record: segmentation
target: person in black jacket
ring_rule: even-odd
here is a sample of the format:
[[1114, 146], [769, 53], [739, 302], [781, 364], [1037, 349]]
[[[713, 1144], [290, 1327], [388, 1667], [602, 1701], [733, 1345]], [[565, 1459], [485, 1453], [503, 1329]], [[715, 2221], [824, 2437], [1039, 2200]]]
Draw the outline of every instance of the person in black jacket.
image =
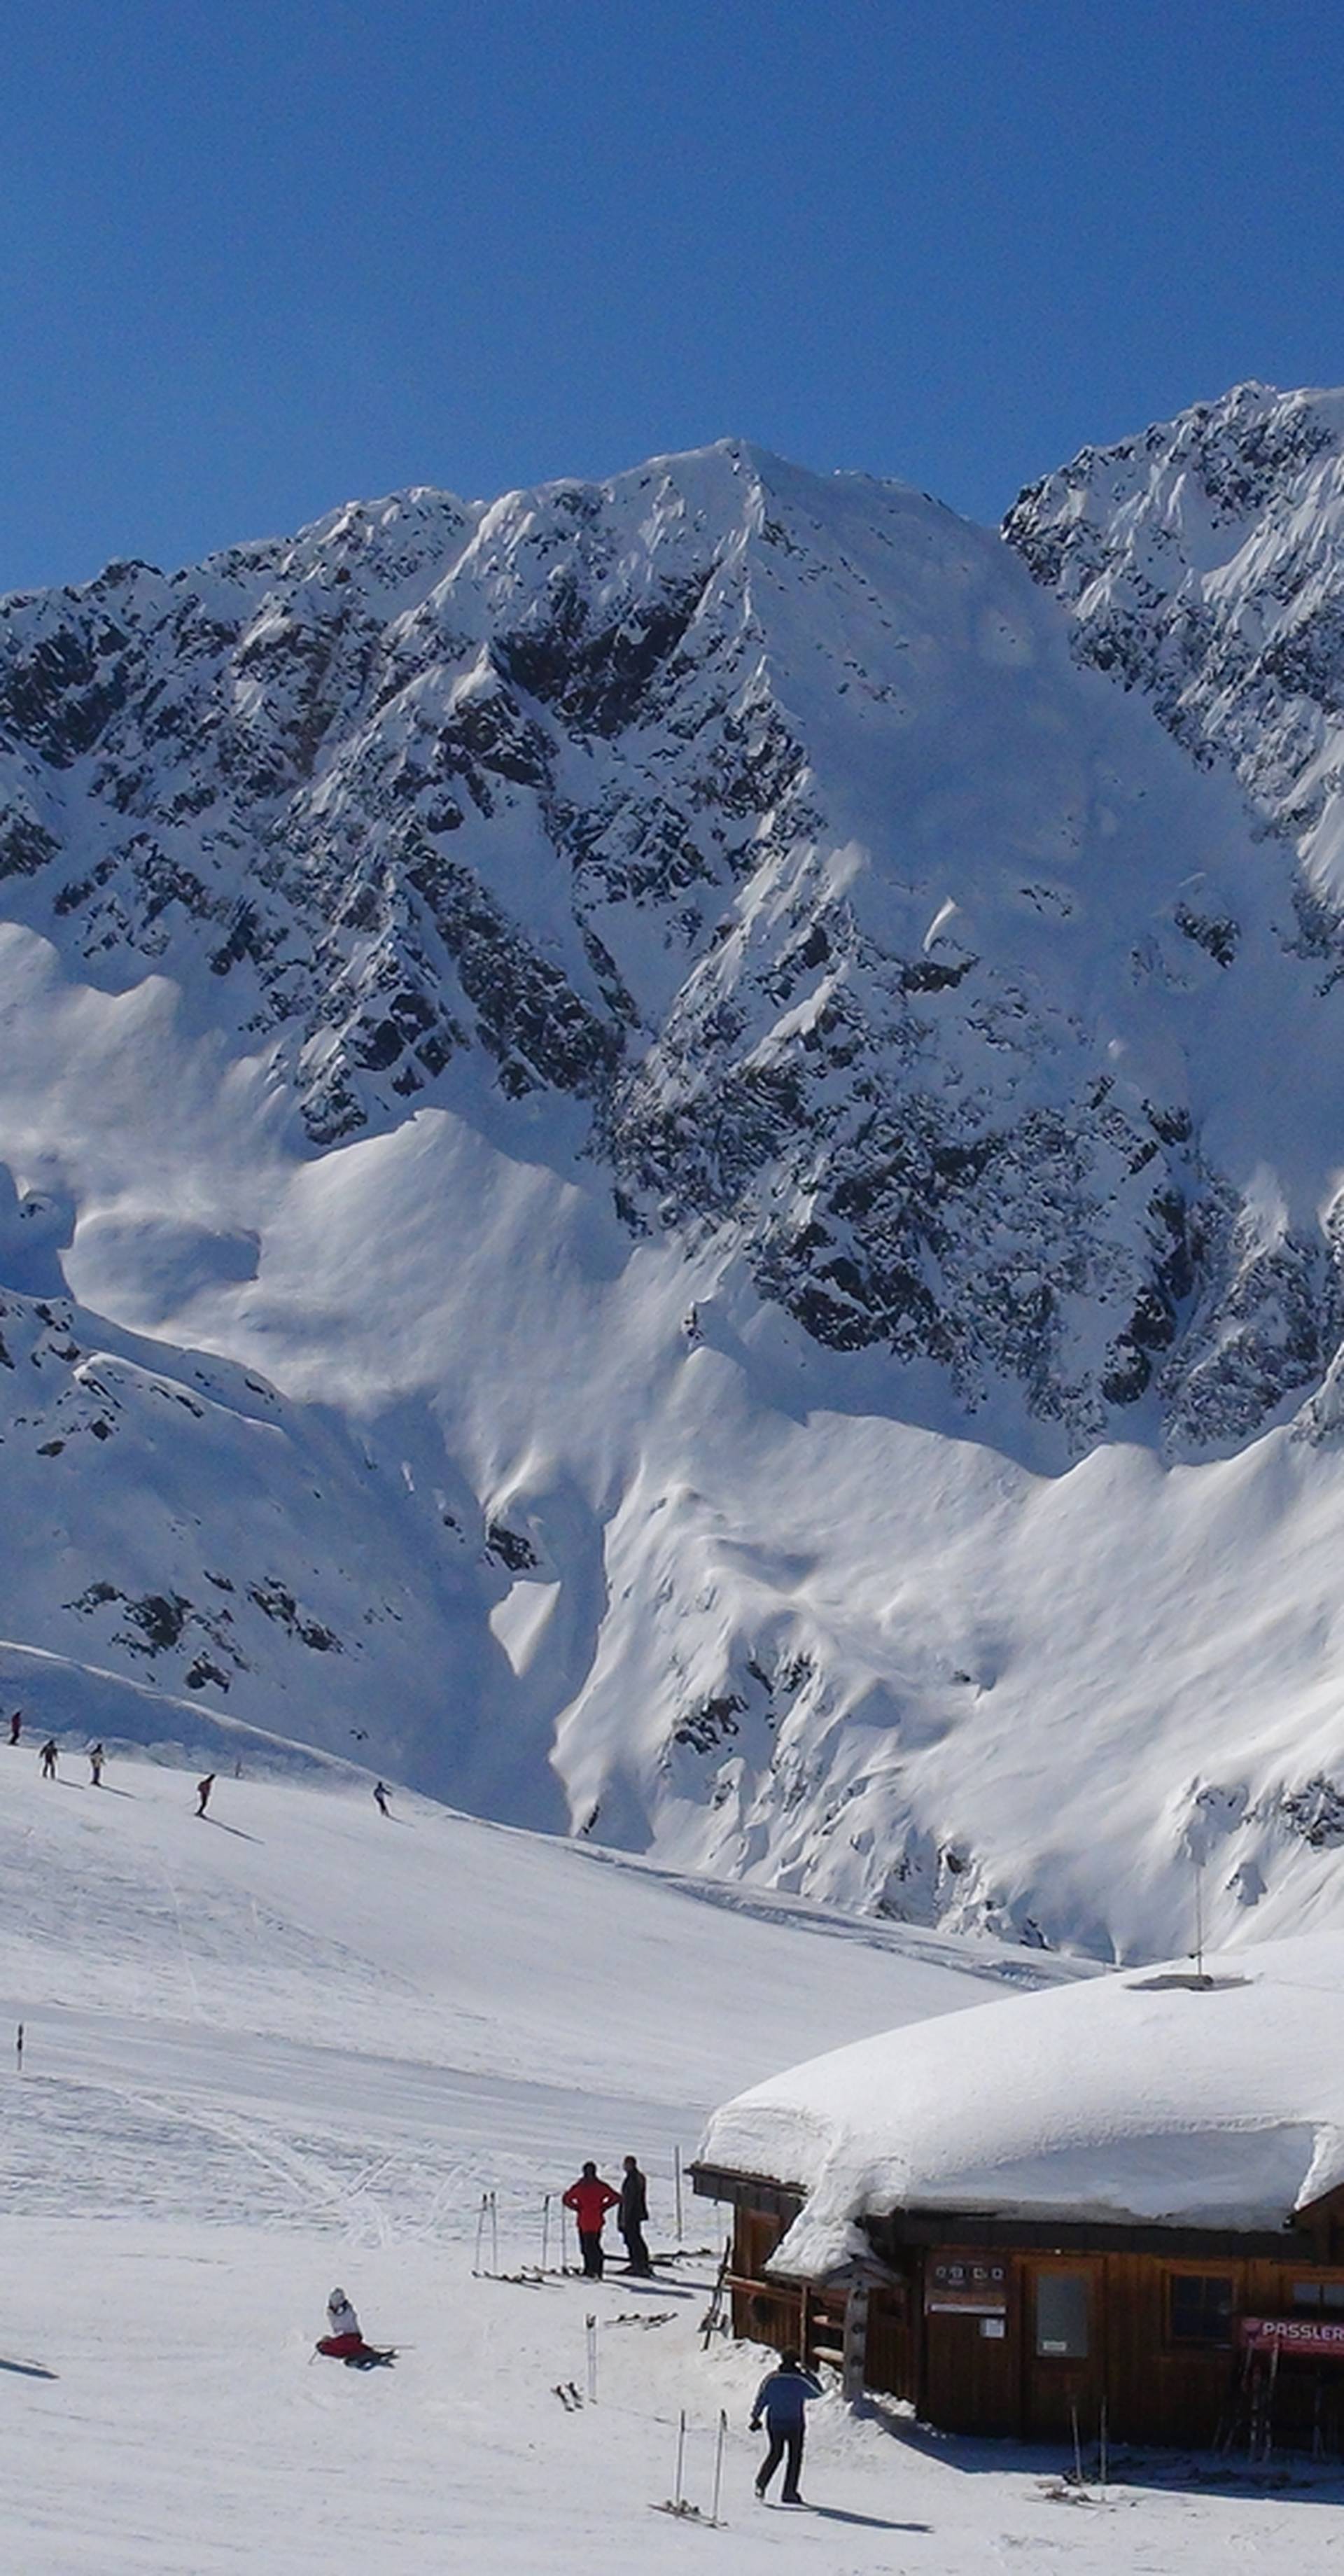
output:
[[652, 2266], [643, 2230], [648, 2218], [646, 2178], [632, 2153], [623, 2158], [623, 2180], [620, 2188], [617, 2224], [625, 2245], [628, 2271], [636, 2277], [652, 2277]]

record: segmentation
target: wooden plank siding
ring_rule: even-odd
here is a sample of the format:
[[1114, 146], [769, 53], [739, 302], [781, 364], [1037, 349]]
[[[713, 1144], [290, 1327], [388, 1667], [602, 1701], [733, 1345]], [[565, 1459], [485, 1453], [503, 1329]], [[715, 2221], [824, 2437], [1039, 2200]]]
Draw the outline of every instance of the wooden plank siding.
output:
[[754, 2208], [739, 2199], [734, 2209], [733, 2248], [730, 2282], [733, 2332], [737, 2338], [771, 2345], [776, 2351], [805, 2346], [802, 2286], [771, 2281], [765, 2267], [792, 2222], [791, 2214], [774, 2207]]
[[[1302, 2291], [1331, 2292], [1344, 2304], [1344, 2270], [1329, 2272], [1300, 2257], [1294, 2262], [1205, 2257], [1165, 2260], [1150, 2254], [1047, 2252], [1008, 2254], [1003, 2337], [986, 2335], [984, 2320], [971, 2313], [926, 2313], [923, 2359], [914, 2394], [916, 2412], [943, 2430], [1069, 2443], [1075, 2409], [1084, 2441], [1097, 2438], [1103, 2400], [1112, 2441], [1210, 2447], [1222, 2432], [1236, 2437], [1236, 2317], [1303, 2315]], [[1311, 2440], [1336, 2449], [1344, 2423], [1344, 2364], [1283, 2363], [1275, 2393], [1275, 2436], [1282, 2443]], [[1042, 2282], [1063, 2277], [1082, 2284], [1086, 2318], [1086, 2353], [1057, 2355], [1039, 2349], [1038, 2316]], [[1173, 2282], [1227, 2281], [1231, 2300], [1227, 2327], [1217, 2340], [1182, 2339], [1173, 2316]], [[936, 2255], [954, 2260], [966, 2250], [951, 2243]], [[1332, 2305], [1327, 2312], [1344, 2317], [1344, 2305]]]
[[[1173, 2230], [1154, 2248], [1152, 2228], [1135, 2229], [1127, 2247], [1116, 2229], [1061, 2225], [1053, 2245], [1037, 2221], [1013, 2244], [1011, 2222], [973, 2220], [937, 2239], [928, 2222], [899, 2213], [870, 2227], [876, 2254], [869, 2272], [864, 2385], [910, 2402], [921, 2419], [947, 2431], [1071, 2444], [1074, 2411], [1085, 2444], [1097, 2438], [1103, 2402], [1112, 2442], [1199, 2447], [1245, 2434], [1237, 2318], [1321, 2314], [1344, 2324], [1344, 2199], [1341, 2192], [1305, 2214], [1283, 2236]], [[774, 2280], [767, 2269], [802, 2200], [785, 2186], [771, 2184], [754, 2206], [748, 2178], [735, 2177], [731, 2291], [733, 2332], [775, 2349], [798, 2348], [810, 2362], [836, 2360], [843, 2340], [846, 2284]], [[1338, 2451], [1344, 2442], [1344, 2361], [1282, 2357], [1275, 2371], [1274, 2442]], [[956, 2305], [957, 2281], [991, 2284], [982, 2308]]]

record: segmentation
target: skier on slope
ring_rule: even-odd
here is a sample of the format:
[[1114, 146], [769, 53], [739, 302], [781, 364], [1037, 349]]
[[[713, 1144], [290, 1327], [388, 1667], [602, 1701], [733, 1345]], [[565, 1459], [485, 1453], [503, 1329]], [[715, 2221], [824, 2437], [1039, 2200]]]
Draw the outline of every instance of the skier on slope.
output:
[[339, 2359], [348, 2366], [363, 2369], [384, 2365], [390, 2366], [395, 2357], [393, 2349], [369, 2346], [363, 2338], [356, 2311], [343, 2289], [333, 2288], [327, 2303], [327, 2333], [317, 2341], [316, 2351], [326, 2357]]
[[802, 2504], [799, 2482], [804, 2443], [806, 2403], [823, 2396], [822, 2388], [812, 2373], [804, 2369], [798, 2352], [787, 2350], [781, 2354], [778, 2368], [762, 2380], [751, 2411], [750, 2430], [757, 2431], [763, 2414], [770, 2444], [755, 2480], [755, 2493], [764, 2502], [769, 2482], [782, 2457], [786, 2465], [781, 2497], [784, 2504]]
[[652, 2266], [643, 2230], [648, 2218], [647, 2189], [646, 2178], [632, 2153], [623, 2158], [623, 2179], [620, 2187], [617, 2226], [626, 2247], [627, 2269], [633, 2277], [652, 2277]]
[[106, 1758], [104, 1747], [100, 1741], [89, 1748], [88, 1756], [91, 1773], [91, 1783], [95, 1788], [100, 1787], [102, 1772]]
[[11, 1715], [9, 1721], [9, 1742], [11, 1747], [17, 1746], [20, 1740], [22, 1725], [22, 1709], [16, 1709]]
[[380, 1812], [384, 1817], [389, 1816], [388, 1793], [380, 1778], [375, 1784], [373, 1795]]
[[598, 2176], [595, 2162], [586, 2161], [579, 2178], [562, 2194], [563, 2205], [575, 2214], [582, 2255], [583, 2273], [586, 2278], [603, 2278], [604, 2257], [602, 2231], [606, 2211], [619, 2205], [620, 2195]]
[[197, 1817], [205, 1815], [214, 1781], [215, 1775], [210, 1773], [197, 1782], [198, 1807], [196, 1811]]
[[58, 1748], [54, 1738], [49, 1738], [40, 1751], [41, 1774], [44, 1779], [53, 1779], [57, 1777], [57, 1766]]

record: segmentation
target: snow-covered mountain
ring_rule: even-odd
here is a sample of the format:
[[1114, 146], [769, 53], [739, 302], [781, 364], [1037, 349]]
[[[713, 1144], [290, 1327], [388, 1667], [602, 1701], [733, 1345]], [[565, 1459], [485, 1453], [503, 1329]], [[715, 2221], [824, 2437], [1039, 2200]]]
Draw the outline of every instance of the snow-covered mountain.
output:
[[[1226, 1935], [1329, 1905], [1344, 1772], [1334, 1646], [1339, 1074], [1325, 888], [1200, 736], [1087, 666], [1055, 527], [1087, 520], [1078, 482], [1023, 498], [1006, 545], [903, 486], [810, 475], [732, 442], [618, 478], [471, 503], [415, 491], [170, 576], [120, 564], [89, 586], [0, 604], [0, 1146], [14, 1177], [0, 1220], [5, 1591], [16, 1645], [142, 1680], [339, 1751], [358, 1733], [388, 1769], [478, 1807], [888, 1911], [1127, 1951], [1177, 1948], [1189, 1932], [1196, 1848]], [[1247, 397], [1241, 506], [1279, 507], [1259, 395]], [[1120, 547], [1121, 498], [1088, 545]]]
[[1230, 765], [1267, 823], [1296, 842], [1302, 867], [1297, 900], [1303, 944], [1329, 961], [1336, 959], [1344, 867], [1341, 755], [1344, 750], [1344, 393], [1290, 392], [1249, 383], [1113, 447], [1084, 450], [1071, 464], [1020, 495], [1004, 529], [1036, 575], [1071, 607], [1082, 658], [1146, 693], [1173, 734], [1200, 762]]

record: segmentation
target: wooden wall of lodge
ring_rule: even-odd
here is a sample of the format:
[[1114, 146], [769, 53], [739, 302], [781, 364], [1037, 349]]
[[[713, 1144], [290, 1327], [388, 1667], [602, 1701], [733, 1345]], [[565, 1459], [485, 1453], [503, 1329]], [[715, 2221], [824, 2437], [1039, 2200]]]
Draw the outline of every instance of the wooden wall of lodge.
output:
[[[1084, 2441], [1095, 2440], [1103, 2397], [1112, 2440], [1209, 2447], [1227, 2425], [1239, 2360], [1233, 2343], [1174, 2343], [1169, 2324], [1169, 2281], [1175, 2272], [1231, 2279], [1233, 2314], [1291, 2315], [1296, 2286], [1307, 2280], [1344, 2292], [1344, 2241], [1337, 2223], [1280, 2257], [1099, 2251], [994, 2245], [991, 2257], [1007, 2274], [1003, 2338], [984, 2336], [975, 2313], [924, 2313], [924, 2270], [933, 2261], [983, 2262], [988, 2250], [982, 2242], [883, 2248], [906, 2275], [894, 2288], [875, 2287], [870, 2295], [865, 2385], [911, 2403], [920, 2418], [950, 2432], [1069, 2441], [1075, 2407]], [[810, 2361], [838, 2359], [845, 2295], [769, 2281], [764, 2268], [790, 2222], [790, 2214], [739, 2204], [735, 2212], [732, 2284], [734, 2333], [781, 2349], [796, 2345]], [[1322, 2440], [1330, 2451], [1344, 2450], [1344, 2364], [1297, 2364], [1281, 2371], [1275, 2397], [1277, 2439]], [[1041, 2272], [1081, 2271], [1089, 2283], [1089, 2351], [1083, 2360], [1039, 2356], [1035, 2350], [1034, 2277]], [[1344, 2322], [1344, 2307], [1322, 2311]]]

